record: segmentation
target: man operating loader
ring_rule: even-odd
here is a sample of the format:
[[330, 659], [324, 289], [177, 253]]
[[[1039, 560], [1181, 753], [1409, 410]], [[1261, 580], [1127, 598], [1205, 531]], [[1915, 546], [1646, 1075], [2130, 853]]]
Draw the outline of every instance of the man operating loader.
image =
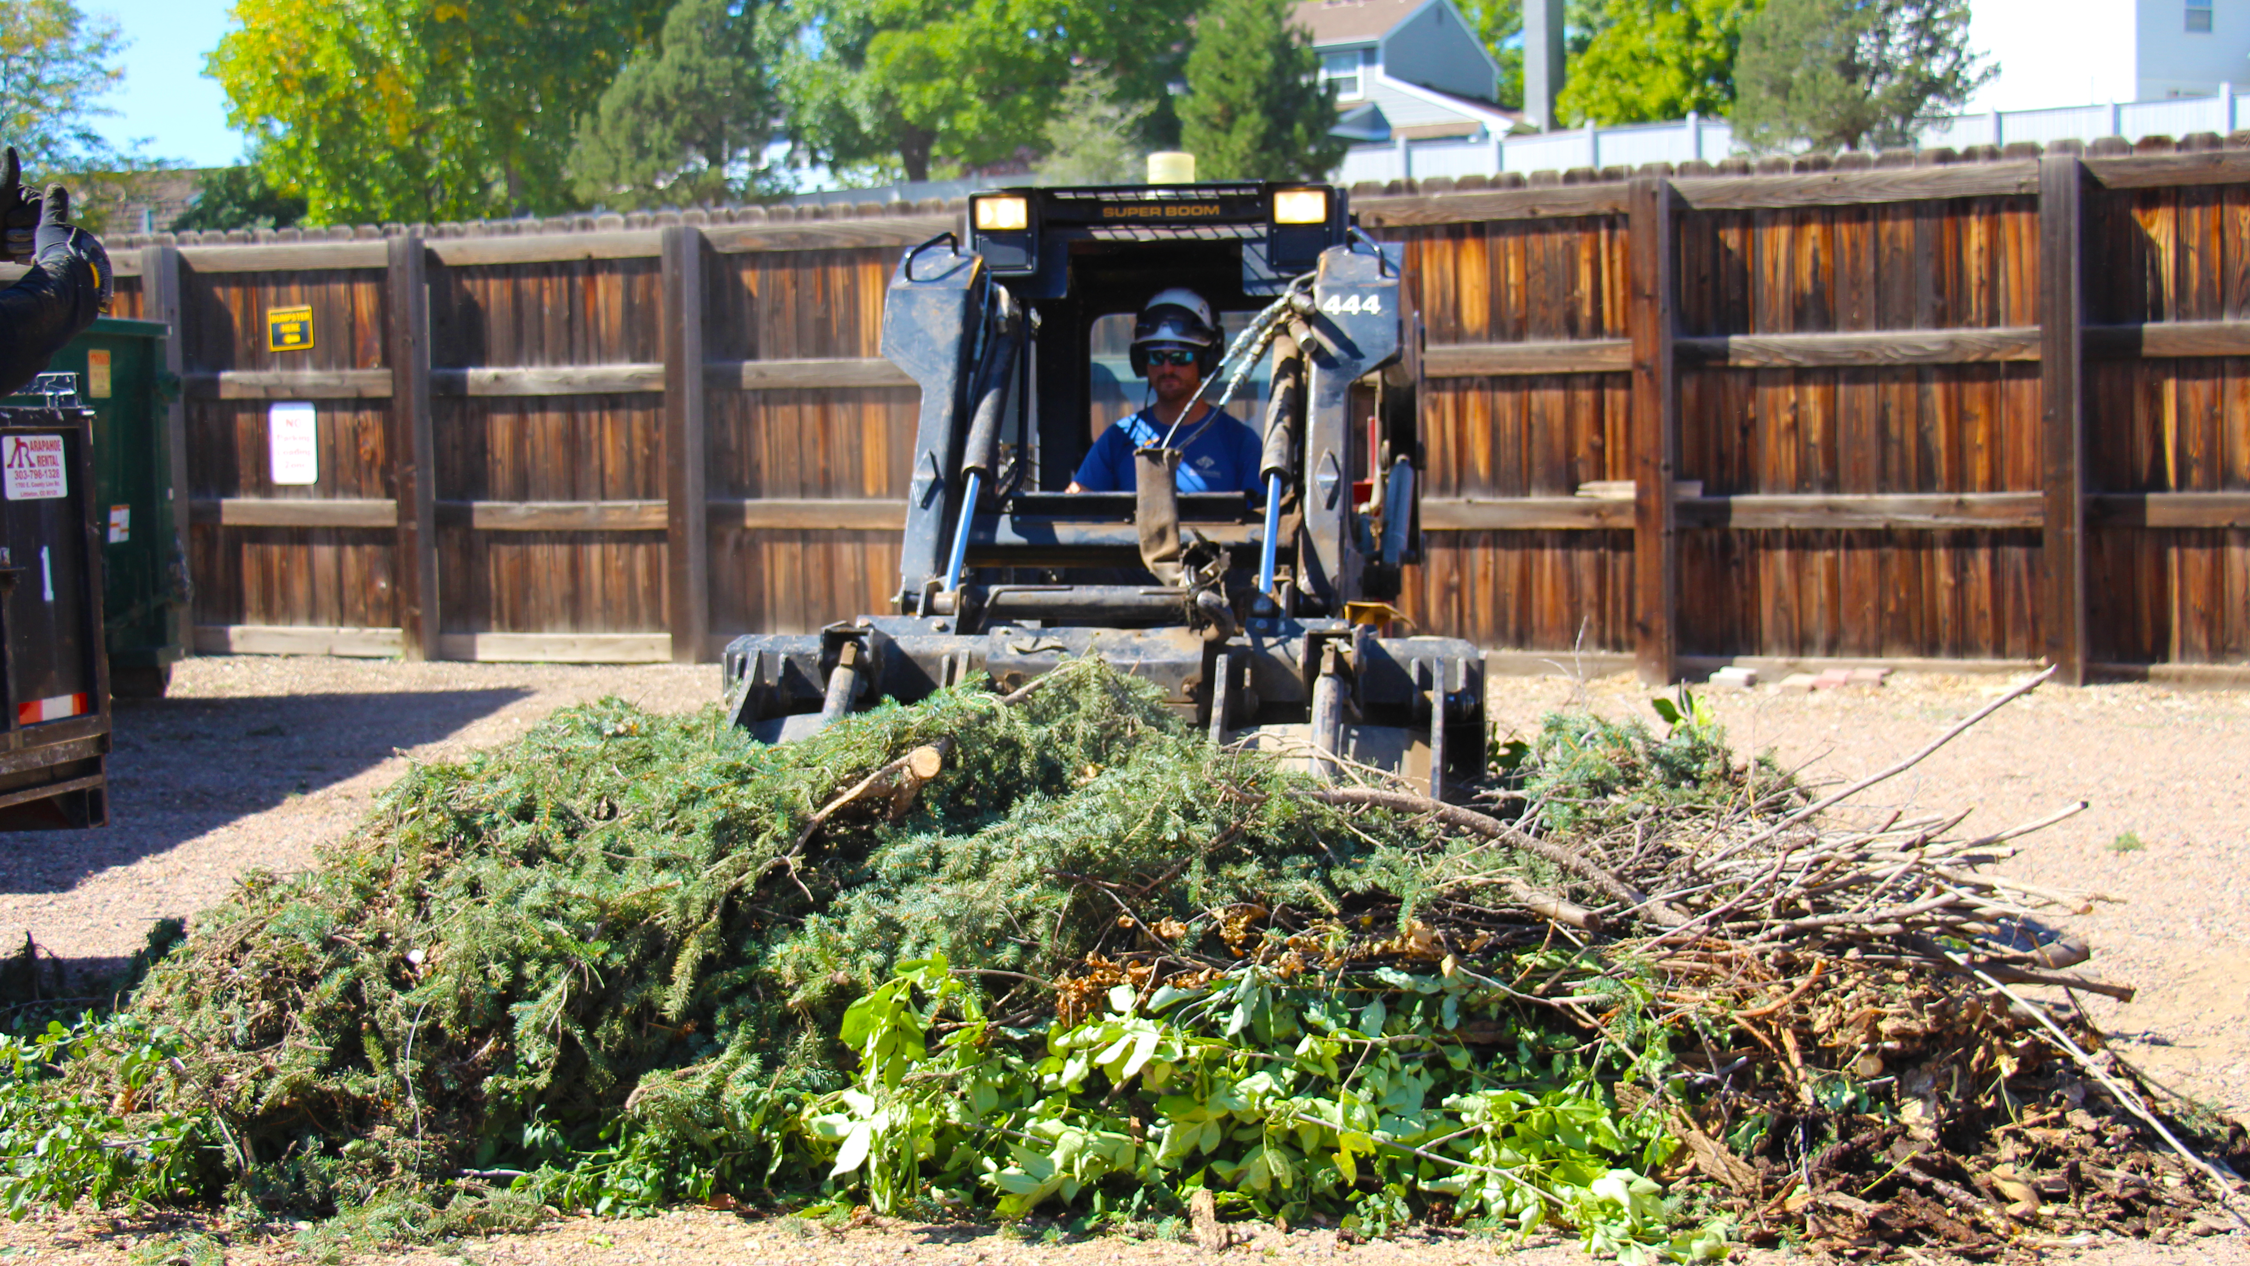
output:
[[1068, 492], [1135, 491], [1136, 482], [1134, 450], [1158, 445], [1182, 450], [1175, 482], [1180, 492], [1252, 492], [1258, 488], [1261, 449], [1259, 436], [1243, 422], [1197, 398], [1203, 379], [1216, 368], [1221, 356], [1221, 332], [1208, 303], [1194, 291], [1176, 287], [1160, 291], [1140, 310], [1129, 351], [1134, 372], [1147, 379], [1155, 402], [1104, 430], [1076, 471]]
[[51, 185], [43, 196], [23, 189], [17, 152], [10, 146], [0, 171], [0, 247], [11, 262], [30, 265], [30, 271], [0, 293], [0, 396], [16, 393], [45, 367], [49, 359], [92, 323], [110, 303], [113, 279], [106, 254], [95, 236], [69, 225], [69, 194], [62, 185]]

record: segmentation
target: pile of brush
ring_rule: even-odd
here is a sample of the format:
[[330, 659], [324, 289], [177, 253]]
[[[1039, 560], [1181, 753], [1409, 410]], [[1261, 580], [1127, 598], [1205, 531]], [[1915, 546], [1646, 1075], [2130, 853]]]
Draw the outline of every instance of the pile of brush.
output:
[[2128, 989], [2085, 974], [2086, 951], [2047, 927], [2088, 900], [1995, 874], [2021, 829], [1969, 837], [1955, 816], [1854, 822], [1851, 802], [2038, 683], [2034, 678], [1876, 777], [1818, 796], [1768, 761], [1738, 762], [1693, 699], [1658, 701], [1665, 727], [1559, 714], [1526, 740], [1499, 745], [1479, 799], [1444, 805], [1388, 785], [1316, 783], [1257, 753], [1212, 750], [1134, 681], [1089, 661], [1005, 697], [970, 688], [850, 718], [808, 742], [767, 749], [704, 715], [657, 718], [614, 702], [566, 711], [511, 747], [412, 772], [357, 834], [302, 876], [253, 878], [195, 925], [116, 1019], [85, 1033], [67, 1058], [20, 1061], [13, 1088], [34, 1126], [61, 1101], [111, 1106], [70, 1137], [106, 1139], [107, 1192], [175, 1203], [237, 1199], [302, 1215], [398, 1201], [426, 1211], [506, 1201], [610, 1210], [690, 1199], [782, 1207], [862, 1201], [889, 1212], [988, 1210], [1145, 1222], [1202, 1201], [1264, 1218], [1338, 1218], [1369, 1234], [1419, 1218], [1573, 1228], [1596, 1250], [1686, 1260], [1787, 1231], [1824, 1247], [1925, 1243], [1971, 1252], [2093, 1228], [2159, 1231], [2224, 1208], [2223, 1137], [2184, 1134], [2066, 1000]]

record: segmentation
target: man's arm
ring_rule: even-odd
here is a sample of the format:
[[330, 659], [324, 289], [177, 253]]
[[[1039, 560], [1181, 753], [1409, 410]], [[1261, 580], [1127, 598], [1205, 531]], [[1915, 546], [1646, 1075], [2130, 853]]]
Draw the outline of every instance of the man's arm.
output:
[[[45, 368], [49, 359], [92, 323], [108, 305], [113, 285], [110, 263], [97, 238], [68, 224], [69, 196], [65, 188], [56, 184], [39, 200], [40, 218], [33, 237], [31, 271], [0, 294], [0, 395], [14, 394]], [[0, 200], [20, 206], [24, 201], [19, 187], [0, 192]], [[8, 150], [6, 162], [8, 176], [17, 171], [14, 150]]]

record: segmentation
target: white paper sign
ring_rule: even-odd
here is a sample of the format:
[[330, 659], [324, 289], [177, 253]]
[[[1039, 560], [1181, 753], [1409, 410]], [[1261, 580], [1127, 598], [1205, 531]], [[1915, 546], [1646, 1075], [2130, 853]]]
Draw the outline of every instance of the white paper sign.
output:
[[109, 512], [107, 543], [124, 543], [130, 540], [130, 505], [113, 505]]
[[269, 411], [269, 445], [271, 482], [277, 485], [310, 485], [318, 482], [318, 441], [314, 405], [309, 402], [278, 402], [271, 405]]
[[64, 438], [60, 435], [12, 435], [0, 437], [0, 486], [7, 500], [48, 499], [66, 497], [68, 490]]

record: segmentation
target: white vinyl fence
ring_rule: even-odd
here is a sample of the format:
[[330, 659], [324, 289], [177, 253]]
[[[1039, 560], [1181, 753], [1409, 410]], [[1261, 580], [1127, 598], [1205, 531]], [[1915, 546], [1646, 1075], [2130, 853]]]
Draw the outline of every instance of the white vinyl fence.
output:
[[[1590, 167], [1637, 166], [1646, 163], [1715, 160], [1733, 156], [1732, 130], [1725, 121], [1692, 116], [1686, 121], [1602, 128], [1590, 127], [1494, 140], [1438, 140], [1357, 147], [1348, 153], [1334, 179], [1343, 184]], [[1955, 148], [2119, 136], [2135, 141], [2150, 136], [2178, 137], [2201, 132], [2226, 134], [2250, 123], [2231, 84], [2217, 96], [2025, 111], [1996, 111], [1952, 117], [1932, 124], [1920, 136], [1922, 146]]]
[[[1684, 121], [1611, 127], [1590, 127], [1500, 139], [1403, 141], [1351, 149], [1331, 179], [1341, 184], [1615, 166], [1635, 167], [1654, 162], [1713, 161], [1734, 156], [1732, 129], [1726, 121], [1692, 116]], [[2225, 85], [2217, 96], [1962, 115], [1932, 123], [1920, 136], [1922, 146], [1955, 148], [2119, 136], [2134, 141], [2150, 136], [2179, 137], [2201, 132], [2227, 134], [2250, 122], [2232, 85]], [[913, 201], [929, 198], [957, 198], [979, 189], [1032, 182], [1032, 176], [1009, 175], [800, 194], [780, 201], [801, 204]]]

